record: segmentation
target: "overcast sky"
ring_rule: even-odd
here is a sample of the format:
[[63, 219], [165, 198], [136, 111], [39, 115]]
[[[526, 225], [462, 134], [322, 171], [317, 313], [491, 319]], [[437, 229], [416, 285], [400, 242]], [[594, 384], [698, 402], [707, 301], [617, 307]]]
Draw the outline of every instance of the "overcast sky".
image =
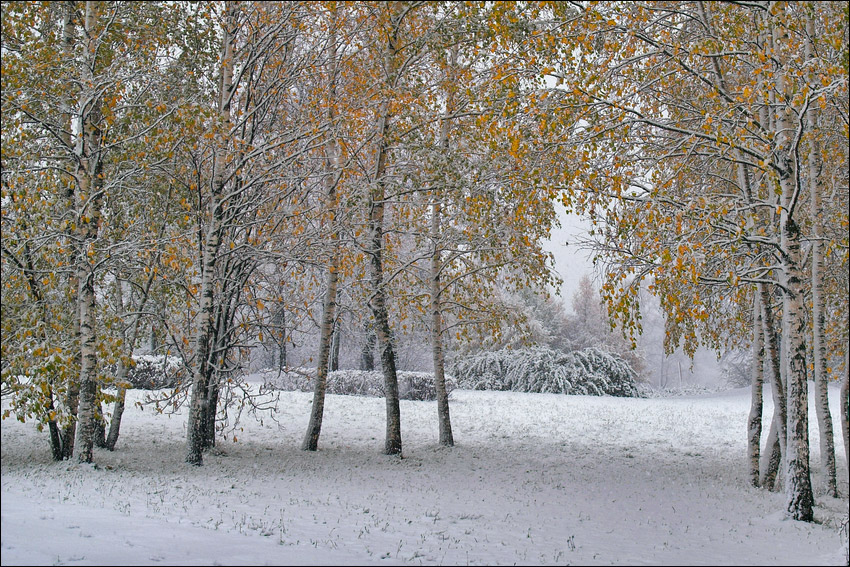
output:
[[589, 224], [577, 215], [567, 214], [563, 206], [559, 204], [555, 205], [560, 209], [561, 227], [553, 230], [551, 240], [545, 245], [545, 249], [553, 253], [555, 259], [556, 269], [563, 281], [561, 289], [561, 297], [568, 308], [570, 307], [573, 295], [577, 288], [579, 281], [584, 274], [593, 275], [593, 268], [589, 251], [579, 249], [577, 245], [578, 236], [584, 234], [588, 229]]

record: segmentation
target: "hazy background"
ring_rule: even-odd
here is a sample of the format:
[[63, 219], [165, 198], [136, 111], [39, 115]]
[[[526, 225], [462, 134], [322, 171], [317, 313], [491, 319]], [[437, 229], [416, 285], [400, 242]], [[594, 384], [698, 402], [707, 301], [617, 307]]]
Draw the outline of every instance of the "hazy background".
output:
[[[646, 362], [644, 377], [656, 388], [672, 388], [694, 386], [718, 387], [725, 383], [720, 362], [714, 352], [699, 348], [692, 362], [680, 349], [671, 355], [665, 355], [663, 345], [664, 332], [662, 315], [656, 305], [641, 306], [645, 314], [643, 320], [644, 332], [638, 341], [638, 347]], [[560, 298], [568, 312], [572, 312], [572, 301], [580, 280], [586, 274], [590, 276], [597, 290], [600, 283], [594, 272], [590, 251], [579, 247], [578, 243], [591, 227], [589, 221], [577, 215], [569, 213], [559, 204], [561, 226], [552, 230], [551, 238], [544, 248], [554, 255], [556, 271], [563, 281], [560, 290]], [[730, 366], [733, 362], [728, 358], [724, 367]]]

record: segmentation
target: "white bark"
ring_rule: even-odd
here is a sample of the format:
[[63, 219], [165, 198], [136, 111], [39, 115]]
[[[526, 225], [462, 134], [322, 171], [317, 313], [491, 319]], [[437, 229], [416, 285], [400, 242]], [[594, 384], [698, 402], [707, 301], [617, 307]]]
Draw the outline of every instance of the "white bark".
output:
[[812, 521], [814, 501], [809, 468], [808, 403], [808, 388], [806, 374], [806, 347], [805, 343], [806, 329], [804, 314], [803, 288], [802, 284], [803, 276], [799, 268], [801, 258], [798, 226], [783, 212], [783, 246], [787, 257], [782, 272], [782, 281], [785, 292], [783, 296], [783, 337], [787, 341], [786, 354], [783, 361], [786, 371], [786, 390], [787, 432], [785, 470], [786, 512], [795, 520]]
[[233, 59], [234, 55], [235, 5], [228, 1], [223, 33], [222, 66], [222, 78], [219, 107], [223, 141], [217, 152], [214, 165], [215, 169], [212, 185], [211, 214], [201, 252], [202, 266], [198, 317], [196, 325], [195, 356], [193, 371], [192, 388], [187, 427], [187, 451], [186, 462], [195, 465], [203, 465], [204, 431], [204, 420], [210, 410], [207, 383], [210, 373], [212, 350], [213, 315], [214, 311], [213, 298], [215, 291], [215, 272], [218, 254], [222, 239], [226, 154], [228, 150], [227, 138], [230, 133], [230, 103], [233, 86]]
[[336, 300], [338, 281], [338, 270], [339, 258], [338, 253], [334, 252], [327, 276], [326, 293], [323, 306], [323, 313], [320, 331], [320, 342], [314, 387], [314, 392], [310, 418], [306, 435], [302, 445], [302, 450], [309, 451], [316, 451], [321, 430], [329, 365], [328, 363], [330, 355], [336, 309]]
[[[307, 431], [302, 444], [302, 450], [316, 452], [321, 431], [328, 375], [332, 365], [328, 363], [335, 359], [338, 365], [339, 332], [337, 320], [337, 291], [339, 279], [340, 259], [339, 228], [337, 215], [333, 214], [330, 221], [332, 224], [330, 238], [331, 256], [326, 278], [326, 289], [323, 307], [313, 400]], [[336, 139], [328, 144], [325, 173], [326, 205], [332, 211], [337, 211], [337, 188], [342, 176], [341, 150]], [[329, 39], [328, 98], [327, 118], [329, 123], [333, 124], [335, 120], [337, 65], [336, 33], [332, 32]], [[337, 26], [336, 11], [331, 26]]]
[[[785, 477], [786, 511], [792, 519], [812, 522], [814, 501], [809, 466], [808, 407], [808, 392], [806, 368], [806, 341], [807, 332], [805, 320], [804, 280], [801, 268], [803, 261], [800, 245], [801, 241], [800, 228], [794, 214], [798, 203], [799, 193], [795, 173], [796, 151], [792, 133], [796, 131], [790, 117], [790, 109], [786, 104], [777, 109], [777, 150], [774, 154], [774, 168], [777, 174], [781, 193], [780, 240], [780, 282], [783, 289], [783, 311], [782, 334], [786, 348], [783, 363], [786, 378], [787, 414], [787, 437], [785, 459]], [[780, 66], [776, 70], [776, 91], [784, 98], [790, 93], [786, 86], [785, 69]], [[781, 32], [774, 26], [772, 33], [776, 36]], [[774, 43], [779, 44], [778, 37], [774, 38]]]
[[[438, 187], [435, 191], [434, 199], [431, 209], [431, 225], [430, 230], [434, 248], [432, 253], [430, 269], [431, 335], [439, 429], [439, 444], [450, 447], [454, 445], [445, 375], [445, 366], [443, 341], [441, 273], [443, 268], [441, 254], [442, 229], [441, 225], [442, 203], [442, 189]], [[454, 99], [452, 86], [450, 86], [447, 94], [446, 113], [441, 122], [440, 147], [447, 158], [449, 151], [449, 116], [454, 110]], [[451, 53], [451, 65], [456, 64], [457, 52], [456, 46]]]
[[[98, 128], [100, 100], [98, 96], [83, 89], [84, 101], [82, 105], [82, 152], [76, 174], [80, 192], [80, 250], [78, 275], [79, 283], [78, 305], [80, 326], [80, 350], [81, 360], [79, 381], [80, 393], [77, 411], [77, 425], [74, 446], [78, 461], [89, 463], [93, 458], [93, 453], [97, 396], [97, 379], [95, 269], [90, 263], [90, 250], [98, 236], [103, 185], [100, 132]], [[86, 48], [86, 62], [83, 66], [84, 74], [90, 85], [94, 83], [93, 72], [96, 54], [96, 34], [94, 30], [97, 16], [94, 2], [90, 1], [86, 3], [85, 27], [88, 41]]]
[[439, 443], [444, 446], [454, 446], [454, 441], [451, 426], [448, 398], [445, 377], [445, 369], [442, 339], [442, 318], [440, 274], [442, 269], [440, 243], [440, 224], [441, 206], [438, 196], [432, 206], [431, 233], [434, 243], [434, 249], [431, 261], [431, 334], [439, 426]]
[[[369, 229], [368, 246], [366, 252], [369, 257], [369, 269], [372, 292], [370, 306], [374, 319], [380, 359], [384, 380], [386, 407], [386, 433], [384, 454], [401, 456], [402, 452], [399, 394], [395, 355], [386, 302], [383, 255], [384, 247], [384, 232], [385, 190], [388, 154], [388, 136], [390, 120], [390, 102], [386, 97], [380, 105], [377, 116], [376, 159], [374, 173], [367, 196], [367, 205]], [[384, 50], [384, 62], [387, 73], [387, 84], [391, 89], [396, 87], [395, 50], [394, 42], [399, 26], [399, 15], [394, 13], [391, 17], [391, 25]]]
[[759, 487], [760, 473], [760, 442], [762, 426], [763, 392], [764, 342], [761, 321], [760, 299], [756, 296], [753, 302], [753, 371], [751, 405], [748, 421], [748, 454], [750, 483], [755, 487]]
[[74, 443], [76, 456], [80, 462], [91, 463], [93, 458], [95, 408], [97, 388], [97, 364], [95, 326], [95, 297], [93, 279], [93, 274], [82, 275], [78, 302], [81, 333], [81, 343], [80, 392], [77, 416], [78, 421]]
[[[109, 429], [104, 447], [113, 452], [120, 433], [120, 427], [125, 405], [127, 388], [122, 385], [126, 380], [129, 368], [128, 364], [120, 359], [116, 372], [117, 394]], [[122, 343], [126, 346], [126, 356], [131, 356], [141, 331], [141, 315], [150, 296], [150, 290], [157, 271], [151, 266], [149, 274], [142, 289], [142, 293], [139, 304], [135, 307], [133, 316], [129, 325], [130, 333], [128, 338], [125, 330], [121, 332]], [[119, 318], [123, 320], [126, 316], [123, 297], [122, 282], [116, 278], [115, 284], [116, 304]]]
[[845, 452], [845, 464], [850, 469], [850, 342], [845, 345], [845, 370], [843, 382], [840, 391], [840, 413]]
[[[62, 429], [59, 435], [61, 459], [70, 459], [73, 455], [76, 432], [76, 422], [79, 397], [79, 383], [75, 376], [71, 375], [65, 382], [65, 395], [61, 400], [72, 419]], [[74, 29], [73, 14], [74, 10], [71, 3], [66, 3], [63, 18], [63, 31], [62, 48], [64, 59], [69, 62], [73, 59]], [[63, 100], [63, 140], [67, 147], [66, 152], [74, 153], [75, 142], [72, 136], [73, 107], [76, 103], [71, 95]], [[74, 198], [74, 183], [68, 183], [65, 197], [68, 214], [72, 214], [75, 209]], [[68, 287], [75, 298], [79, 290], [79, 284], [76, 274], [69, 277]], [[72, 333], [79, 340], [79, 308], [77, 307], [72, 324]], [[75, 260], [79, 261], [79, 250], [74, 251]]]
[[766, 461], [762, 467], [761, 485], [771, 490], [777, 489], [776, 480], [782, 462], [782, 458], [786, 453], [786, 405], [785, 386], [782, 378], [780, 350], [775, 323], [770, 303], [770, 298], [765, 285], [758, 284], [757, 289], [760, 300], [762, 324], [764, 336], [766, 368], [771, 385], [772, 396], [774, 404], [774, 414], [768, 436], [767, 445]]
[[[812, 329], [812, 342], [814, 369], [815, 395], [815, 406], [819, 432], [821, 459], [826, 475], [827, 493], [834, 497], [838, 497], [837, 486], [833, 423], [829, 408], [826, 345], [824, 340], [825, 328], [825, 315], [823, 311], [823, 230], [821, 218], [821, 193], [819, 147], [815, 131], [818, 118], [815, 106], [811, 105], [807, 113], [808, 128], [812, 136], [809, 147], [807, 166], [807, 177], [810, 200], [813, 229], [813, 238], [811, 245]], [[810, 60], [813, 56], [811, 40], [815, 32], [812, 18], [810, 13], [807, 18], [807, 28], [806, 57]]]

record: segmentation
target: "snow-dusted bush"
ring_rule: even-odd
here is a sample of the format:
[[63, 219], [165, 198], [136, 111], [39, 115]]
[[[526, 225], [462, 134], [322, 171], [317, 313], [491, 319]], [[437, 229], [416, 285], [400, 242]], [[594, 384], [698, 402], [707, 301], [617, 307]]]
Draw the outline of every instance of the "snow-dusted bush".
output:
[[375, 397], [379, 396], [383, 396], [383, 377], [379, 372], [375, 371], [343, 370], [329, 372], [328, 378], [327, 393], [334, 394], [371, 396]]
[[[434, 378], [434, 374], [427, 372], [402, 371], [398, 373], [400, 398], [407, 400], [436, 400], [436, 390]], [[446, 389], [449, 394], [455, 387], [455, 382], [453, 377], [447, 375], [445, 378], [446, 382]], [[383, 390], [383, 379], [381, 375], [380, 385]]]
[[[384, 397], [384, 387], [383, 376], [380, 371], [340, 370], [328, 373], [327, 394], [358, 395], [377, 397]], [[399, 397], [406, 400], [432, 400], [437, 399], [433, 373], [405, 371], [398, 371]], [[287, 372], [268, 371], [264, 373], [264, 387], [268, 389], [283, 390], [312, 391], [315, 369], [294, 369]], [[449, 393], [455, 386], [454, 379], [446, 375], [446, 386]]]
[[687, 384], [689, 385], [667, 387], [663, 388], [649, 389], [646, 397], [657, 398], [685, 397], [686, 396], [707, 396], [716, 394], [729, 389], [728, 386], [721, 384], [713, 386]]
[[618, 396], [623, 397], [642, 397], [642, 393], [636, 381], [636, 373], [623, 359], [616, 355], [595, 347], [571, 352], [565, 352], [545, 347], [512, 349], [484, 352], [457, 360], [451, 366], [459, 388], [481, 390], [504, 390], [527, 392]]
[[159, 355], [133, 355], [134, 365], [128, 369], [126, 379], [133, 388], [151, 390], [175, 387], [181, 380], [183, 371], [182, 362], [179, 357]]
[[307, 392], [312, 390], [313, 379], [311, 374], [314, 370], [299, 368], [292, 368], [286, 371], [268, 370], [263, 370], [258, 373], [258, 377], [261, 377], [263, 381], [263, 389], [268, 390], [298, 391]]

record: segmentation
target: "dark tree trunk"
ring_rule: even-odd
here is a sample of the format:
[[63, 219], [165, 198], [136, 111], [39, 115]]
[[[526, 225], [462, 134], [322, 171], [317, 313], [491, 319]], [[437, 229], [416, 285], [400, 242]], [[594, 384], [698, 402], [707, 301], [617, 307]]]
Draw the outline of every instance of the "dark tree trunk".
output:
[[110, 451], [114, 451], [120, 432], [120, 427], [121, 421], [125, 407], [126, 395], [126, 388], [119, 386], [117, 394], [117, 398], [113, 410], [113, 415], [110, 424], [109, 431], [106, 438], [105, 444], [105, 448]]
[[278, 358], [277, 362], [278, 370], [282, 372], [285, 371], [287, 364], [286, 339], [286, 318], [284, 308], [282, 304], [274, 318], [274, 322], [277, 328], [274, 331], [275, 340], [278, 350]]
[[334, 254], [327, 276], [328, 280], [323, 308], [323, 314], [320, 335], [319, 353], [317, 362], [313, 401], [307, 431], [302, 446], [302, 450], [309, 451], [317, 451], [322, 423], [331, 345], [336, 307], [336, 298], [338, 279], [338, 255]]
[[375, 369], [374, 352], [376, 344], [376, 337], [371, 325], [370, 325], [368, 321], [364, 323], [365, 341], [361, 350], [360, 365], [360, 370], [367, 371], [374, 371]]
[[334, 326], [333, 336], [329, 366], [329, 371], [335, 371], [339, 370], [339, 360], [341, 344], [341, 329], [340, 322], [338, 319]]
[[[55, 419], [50, 419], [48, 423], [52, 456], [54, 461], [59, 461], [63, 460], [63, 449], [61, 432]], [[52, 413], [55, 410], [52, 390], [50, 394], [49, 409]]]
[[215, 446], [215, 428], [219, 395], [219, 384], [215, 375], [209, 379], [206, 407], [202, 417], [203, 423], [203, 450], [207, 450]]
[[106, 436], [106, 424], [100, 404], [98, 404], [97, 411], [94, 421], [94, 431], [93, 442], [95, 447], [102, 448], [106, 448], [107, 441]]

